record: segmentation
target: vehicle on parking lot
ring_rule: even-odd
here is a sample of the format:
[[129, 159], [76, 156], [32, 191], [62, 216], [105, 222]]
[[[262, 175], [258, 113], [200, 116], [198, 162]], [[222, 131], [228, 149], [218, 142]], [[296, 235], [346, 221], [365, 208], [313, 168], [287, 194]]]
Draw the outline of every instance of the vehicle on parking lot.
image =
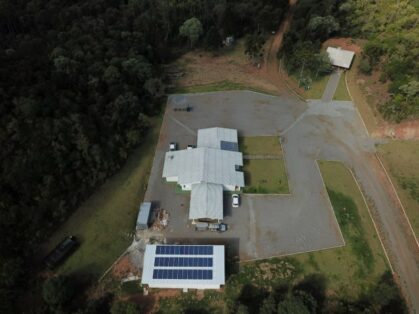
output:
[[190, 150], [188, 149], [193, 149], [197, 147], [194, 145], [187, 145], [187, 149]]
[[169, 145], [169, 149], [170, 151], [174, 151], [177, 150], [177, 143], [173, 142], [172, 141]]
[[64, 261], [65, 259], [69, 257], [72, 252], [76, 249], [79, 243], [78, 242], [75, 236], [68, 236], [62, 241], [45, 257], [44, 262], [46, 266], [50, 269], [54, 268]]
[[240, 199], [238, 194], [233, 194], [232, 197], [232, 207], [236, 208], [239, 207], [240, 203]]
[[204, 231], [208, 230], [209, 224], [205, 222], [199, 222], [195, 224], [195, 230], [198, 231]]
[[227, 224], [223, 223], [211, 223], [203, 222], [199, 222], [195, 224], [195, 230], [198, 231], [206, 231], [208, 230], [214, 232], [223, 232], [227, 231]]

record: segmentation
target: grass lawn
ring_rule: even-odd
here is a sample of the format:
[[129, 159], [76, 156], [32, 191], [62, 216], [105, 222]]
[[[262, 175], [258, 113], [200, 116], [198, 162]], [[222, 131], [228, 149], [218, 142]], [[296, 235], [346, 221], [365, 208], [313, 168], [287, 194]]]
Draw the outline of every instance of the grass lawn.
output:
[[239, 150], [245, 155], [269, 155], [282, 156], [282, 149], [278, 137], [274, 136], [258, 136], [254, 137], [243, 137], [239, 138]]
[[274, 136], [263, 136], [261, 137], [243, 137], [239, 139], [239, 150], [245, 155], [262, 157], [265, 156], [273, 157], [276, 159], [244, 159], [244, 165], [245, 181], [246, 187], [242, 190], [246, 193], [275, 194], [282, 194], [289, 193], [288, 183], [281, 145], [280, 146], [279, 138]]
[[246, 186], [243, 190], [244, 193], [275, 194], [284, 194], [289, 193], [288, 185], [288, 181], [286, 176], [285, 167], [282, 159], [275, 159], [273, 160], [245, 160], [244, 164], [245, 182]]
[[[350, 172], [341, 162], [320, 162], [319, 165], [346, 243], [344, 247], [286, 257], [239, 264], [239, 271], [233, 271], [227, 278], [225, 287], [223, 292], [205, 292], [204, 297], [199, 302], [197, 296], [189, 293], [179, 297], [165, 299], [160, 302], [160, 313], [174, 313], [186, 308], [201, 311], [208, 310], [212, 313], [223, 313], [227, 307], [239, 299], [246, 300], [246, 296], [253, 297], [261, 291], [269, 291], [274, 288], [292, 286], [305, 280], [313, 280], [318, 283], [320, 290], [324, 281], [326, 296], [332, 299], [337, 297], [349, 302], [368, 294], [372, 288], [376, 287], [377, 282], [389, 269], [381, 246], [361, 194]], [[234, 260], [227, 259], [227, 272], [235, 264]], [[254, 288], [247, 289], [245, 294], [243, 288], [252, 284]]]
[[386, 168], [394, 184], [398, 194], [402, 202], [414, 231], [417, 237], [419, 234], [419, 154], [419, 141], [391, 141], [386, 144], [380, 145], [378, 147], [378, 153]]
[[375, 283], [389, 268], [379, 240], [361, 194], [350, 172], [341, 162], [320, 162], [319, 166], [330, 196], [346, 245], [342, 247], [310, 253], [305, 253], [283, 258], [276, 258], [243, 264], [239, 273], [233, 275], [229, 278], [226, 289], [226, 294], [230, 290], [240, 290], [236, 287], [248, 283], [252, 283], [260, 287], [274, 286], [285, 281], [297, 281], [311, 275], [319, 275], [325, 278], [327, 291], [331, 294], [350, 299], [358, 297]]
[[317, 80], [313, 81], [311, 85], [309, 90], [305, 91], [304, 96], [307, 99], [321, 99], [322, 96], [330, 76], [331, 75], [325, 75]]
[[350, 101], [351, 99], [347, 90], [345, 80], [346, 72], [341, 75], [338, 86], [336, 90], [335, 94], [333, 98], [335, 100], [346, 100]]
[[161, 118], [153, 119], [153, 125], [143, 144], [135, 151], [134, 151], [124, 167], [95, 192], [57, 231], [46, 245], [46, 249], [51, 249], [67, 235], [75, 235], [81, 242], [80, 246], [57, 271], [65, 273], [75, 272], [88, 275], [97, 280], [103, 273], [127, 247], [132, 240], [131, 234], [134, 230], [137, 208], [142, 199], [145, 192], [160, 128]]
[[383, 273], [389, 269], [385, 256], [362, 196], [350, 172], [341, 162], [319, 162], [320, 169], [328, 191], [335, 213], [346, 243], [345, 247], [298, 255], [294, 258], [301, 263], [304, 274], [320, 273], [326, 277], [328, 288], [340, 294], [345, 293], [349, 298], [358, 296], [379, 278]]
[[270, 91], [256, 88], [252, 86], [234, 82], [227, 80], [217, 82], [203, 85], [185, 86], [176, 87], [173, 91], [173, 93], [183, 94], [190, 93], [196, 93], [213, 92], [217, 91], [238, 90], [247, 90], [273, 95], [278, 95]]

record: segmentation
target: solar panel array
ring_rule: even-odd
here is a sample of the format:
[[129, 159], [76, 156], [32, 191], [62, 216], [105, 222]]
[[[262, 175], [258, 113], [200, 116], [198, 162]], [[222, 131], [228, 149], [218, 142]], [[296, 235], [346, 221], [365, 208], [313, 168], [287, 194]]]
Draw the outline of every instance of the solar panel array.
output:
[[191, 246], [175, 245], [157, 245], [155, 254], [158, 255], [213, 255], [213, 246], [207, 246], [203, 245], [199, 246], [189, 245]]
[[213, 280], [213, 271], [204, 269], [153, 269], [153, 279], [179, 279], [200, 280]]
[[238, 143], [226, 141], [220, 141], [220, 148], [223, 150], [231, 151], [236, 152], [240, 151], [239, 150]]
[[213, 261], [214, 250], [213, 246], [207, 245], [158, 245], [155, 247], [154, 266], [152, 278], [154, 279], [191, 280], [213, 280], [213, 273], [214, 259]]
[[212, 267], [213, 265], [213, 258], [196, 257], [156, 257], [154, 261], [154, 266], [157, 267]]

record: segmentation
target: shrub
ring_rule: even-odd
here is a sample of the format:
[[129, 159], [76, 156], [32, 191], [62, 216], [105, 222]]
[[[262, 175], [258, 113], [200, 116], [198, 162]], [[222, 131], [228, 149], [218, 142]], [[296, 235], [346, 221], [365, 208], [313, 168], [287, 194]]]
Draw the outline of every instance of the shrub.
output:
[[359, 67], [359, 71], [360, 69], [361, 73], [369, 75], [372, 71], [372, 67], [369, 60], [367, 58], [363, 57], [360, 62]]

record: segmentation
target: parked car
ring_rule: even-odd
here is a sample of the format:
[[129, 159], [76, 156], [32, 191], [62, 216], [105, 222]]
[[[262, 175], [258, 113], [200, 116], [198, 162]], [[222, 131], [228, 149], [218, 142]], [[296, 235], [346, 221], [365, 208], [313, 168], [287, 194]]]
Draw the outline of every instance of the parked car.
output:
[[50, 269], [52, 269], [59, 265], [61, 263], [72, 254], [79, 244], [75, 236], [68, 236], [62, 241], [47, 255], [44, 260], [45, 265]]
[[187, 148], [188, 150], [196, 148], [196, 146], [194, 145], [187, 145]]
[[208, 230], [209, 224], [205, 222], [198, 222], [197, 224], [196, 222], [195, 229], [197, 231], [204, 231]]
[[238, 194], [233, 194], [232, 197], [232, 207], [236, 208], [239, 207], [240, 203], [240, 199]]
[[169, 145], [169, 149], [170, 151], [174, 151], [177, 150], [177, 143], [173, 142], [172, 141]]

